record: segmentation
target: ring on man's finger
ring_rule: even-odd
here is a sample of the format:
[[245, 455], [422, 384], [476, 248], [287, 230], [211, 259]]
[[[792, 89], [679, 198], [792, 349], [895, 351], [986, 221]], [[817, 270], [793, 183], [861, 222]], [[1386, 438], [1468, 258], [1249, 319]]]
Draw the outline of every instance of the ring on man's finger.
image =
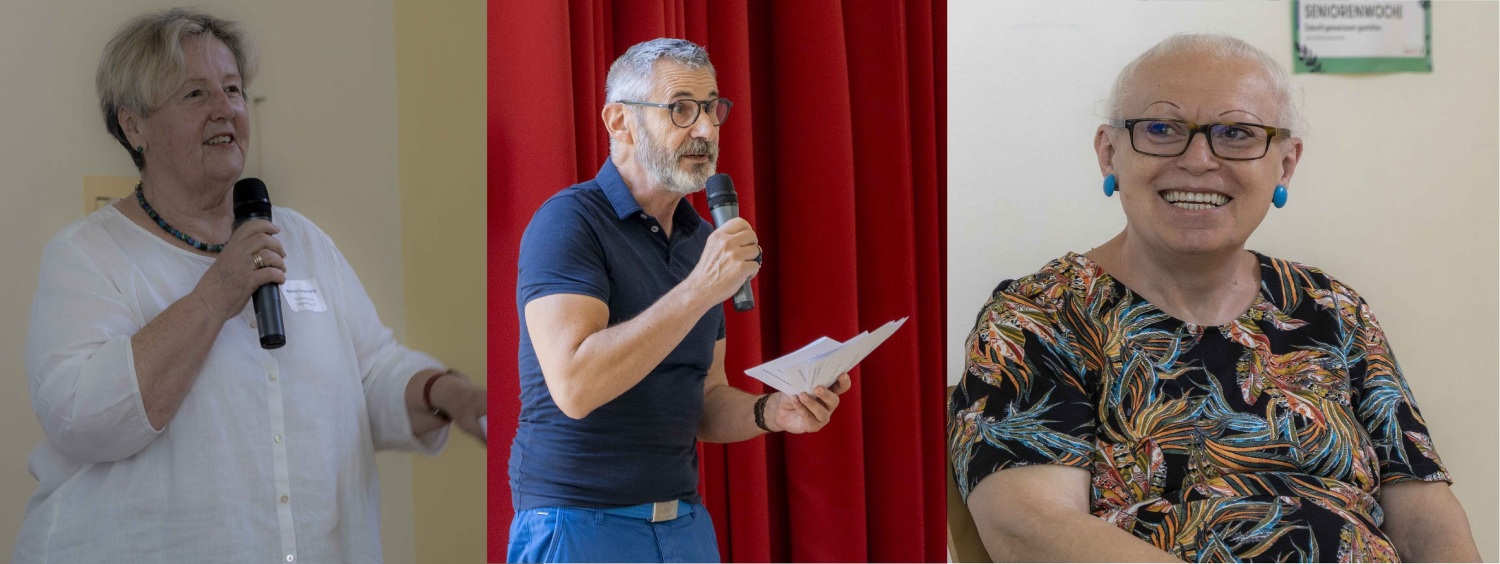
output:
[[757, 250], [757, 254], [753, 260], [758, 264], [762, 264], [763, 253], [763, 249], [760, 245], [756, 244]]
[[265, 267], [263, 259], [259, 251], [257, 251], [253, 256], [253, 263], [256, 269], [261, 269]]

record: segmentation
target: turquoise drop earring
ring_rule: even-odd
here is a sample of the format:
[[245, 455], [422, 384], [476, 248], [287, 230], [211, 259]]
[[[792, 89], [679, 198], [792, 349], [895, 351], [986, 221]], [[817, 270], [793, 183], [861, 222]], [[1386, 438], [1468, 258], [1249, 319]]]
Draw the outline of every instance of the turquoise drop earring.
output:
[[1117, 181], [1115, 175], [1109, 173], [1105, 178], [1103, 184], [1103, 190], [1106, 197], [1112, 197], [1117, 190]]
[[1277, 185], [1273, 194], [1272, 204], [1277, 208], [1282, 208], [1286, 205], [1288, 197], [1287, 188], [1283, 185]]

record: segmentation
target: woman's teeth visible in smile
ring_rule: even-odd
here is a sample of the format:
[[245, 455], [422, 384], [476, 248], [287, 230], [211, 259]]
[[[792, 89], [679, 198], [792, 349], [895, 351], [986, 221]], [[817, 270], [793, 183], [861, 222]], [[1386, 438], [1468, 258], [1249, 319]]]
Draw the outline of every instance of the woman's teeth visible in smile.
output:
[[1209, 192], [1200, 192], [1178, 191], [1164, 191], [1161, 196], [1169, 203], [1179, 208], [1187, 210], [1204, 210], [1217, 208], [1228, 203], [1232, 199], [1224, 194]]

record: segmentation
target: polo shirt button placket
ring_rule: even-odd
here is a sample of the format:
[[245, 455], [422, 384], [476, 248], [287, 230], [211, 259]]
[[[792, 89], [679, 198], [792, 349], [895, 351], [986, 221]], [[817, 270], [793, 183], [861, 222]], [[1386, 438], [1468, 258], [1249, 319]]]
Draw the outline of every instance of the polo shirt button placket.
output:
[[[575, 283], [552, 276], [557, 262], [593, 282], [591, 288], [608, 288], [611, 313], [645, 310], [683, 280], [682, 272], [698, 261], [708, 232], [713, 228], [684, 205], [672, 216], [675, 231], [665, 230], [666, 225], [642, 209], [608, 160], [595, 181], [583, 183], [542, 207], [528, 226], [528, 233], [556, 244], [528, 246], [520, 255], [517, 291], [524, 294], [556, 283]], [[599, 501], [609, 505], [629, 506], [640, 502], [637, 497], [659, 497], [632, 483], [628, 476], [648, 474], [656, 481], [686, 490], [699, 480], [691, 471], [684, 471], [692, 462], [692, 449], [669, 460], [641, 457], [639, 451], [658, 448], [681, 452], [678, 440], [640, 429], [646, 426], [624, 424], [609, 420], [610, 438], [597, 441], [548, 441], [524, 432], [517, 434], [517, 445], [526, 443], [528, 476], [549, 476], [525, 487], [526, 497], [547, 502], [526, 505], [532, 509], [571, 497], [574, 485], [607, 492]], [[717, 328], [723, 323], [723, 307], [706, 310], [671, 352], [674, 358], [711, 357]], [[682, 430], [689, 437], [696, 422], [680, 409], [664, 409], [655, 401], [626, 394], [615, 405], [649, 418], [651, 428]], [[702, 394], [702, 377], [692, 378], [695, 367], [665, 362], [647, 376], [664, 396]], [[575, 420], [560, 415], [521, 424], [532, 431], [545, 426], [569, 431], [579, 426]], [[606, 460], [616, 471], [574, 473], [581, 460]], [[541, 368], [523, 359], [520, 376], [525, 383], [542, 381]], [[683, 519], [654, 524], [653, 529], [668, 531], [687, 523]], [[615, 236], [590, 238], [576, 236], [585, 231]], [[610, 418], [602, 410], [590, 418], [603, 422]], [[584, 260], [594, 253], [603, 261]], [[626, 263], [628, 268], [613, 268]]]

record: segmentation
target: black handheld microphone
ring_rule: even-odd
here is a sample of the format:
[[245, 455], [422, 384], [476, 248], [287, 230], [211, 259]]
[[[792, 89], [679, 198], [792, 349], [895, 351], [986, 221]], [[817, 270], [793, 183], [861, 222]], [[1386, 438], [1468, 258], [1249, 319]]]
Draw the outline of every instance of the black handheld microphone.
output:
[[[283, 324], [279, 285], [267, 283], [256, 289], [252, 298], [261, 345], [265, 349], [276, 349], [284, 345], [286, 341]], [[253, 219], [263, 219], [268, 221], [272, 220], [272, 209], [265, 184], [261, 180], [254, 178], [246, 178], [238, 181], [234, 186], [233, 203], [236, 230], [243, 222]]]
[[[729, 220], [739, 217], [739, 209], [737, 197], [732, 181], [729, 175], [725, 173], [719, 173], [708, 178], [706, 184], [707, 201], [716, 226], [721, 226]], [[741, 289], [734, 294], [733, 299], [734, 306], [737, 311], [747, 311], [755, 307], [750, 281], [748, 279]]]

